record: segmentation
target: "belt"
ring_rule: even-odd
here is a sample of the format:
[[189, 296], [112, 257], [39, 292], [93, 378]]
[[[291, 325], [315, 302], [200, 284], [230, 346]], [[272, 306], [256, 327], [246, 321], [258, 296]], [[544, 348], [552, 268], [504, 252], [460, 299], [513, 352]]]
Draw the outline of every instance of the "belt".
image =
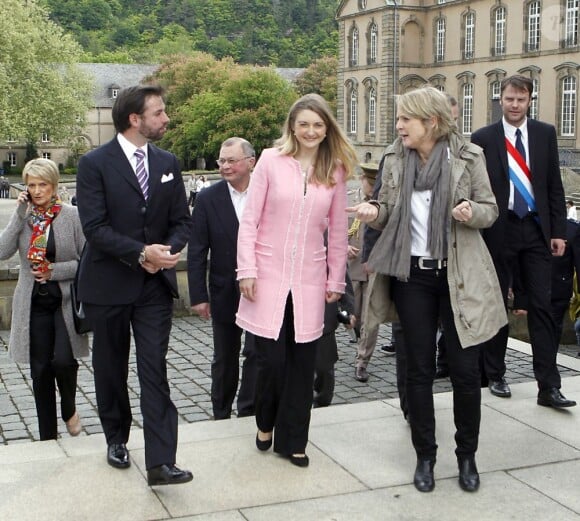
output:
[[423, 270], [439, 270], [447, 268], [447, 259], [435, 259], [427, 257], [421, 257], [411, 256], [411, 267]]

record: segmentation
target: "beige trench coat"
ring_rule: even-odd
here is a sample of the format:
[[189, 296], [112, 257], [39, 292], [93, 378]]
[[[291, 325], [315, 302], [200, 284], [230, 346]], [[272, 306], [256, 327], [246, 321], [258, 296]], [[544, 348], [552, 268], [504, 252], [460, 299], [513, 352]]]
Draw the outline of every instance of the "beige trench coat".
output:
[[[482, 343], [492, 338], [508, 321], [495, 269], [488, 250], [481, 236], [480, 229], [490, 227], [498, 217], [498, 209], [490, 185], [483, 154], [480, 147], [464, 141], [459, 135], [452, 135], [450, 139], [451, 183], [450, 211], [461, 199], [467, 199], [471, 203], [473, 218], [466, 224], [452, 219], [448, 241], [448, 263], [447, 274], [455, 325], [460, 342], [463, 348]], [[382, 230], [399, 201], [400, 183], [403, 170], [403, 145], [397, 139], [387, 150], [382, 175], [382, 188], [379, 196], [380, 210], [378, 218], [369, 225]], [[369, 282], [369, 288], [365, 304], [366, 322], [369, 328], [378, 323], [399, 321], [390, 294], [390, 277], [380, 274], [373, 274]], [[390, 253], [375, 248], [370, 255], [379, 261]], [[417, 317], [419, 325], [422, 317]]]

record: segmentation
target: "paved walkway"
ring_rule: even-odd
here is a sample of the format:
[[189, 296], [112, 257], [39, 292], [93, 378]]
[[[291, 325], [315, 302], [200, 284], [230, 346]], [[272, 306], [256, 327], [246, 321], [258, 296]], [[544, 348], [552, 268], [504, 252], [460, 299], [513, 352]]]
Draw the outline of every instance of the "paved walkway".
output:
[[[407, 425], [399, 414], [397, 398], [392, 395], [394, 387], [393, 359], [377, 352], [368, 385], [356, 383], [352, 377], [353, 347], [342, 337], [336, 406], [314, 410], [308, 449], [312, 465], [302, 470], [270, 452], [260, 454], [254, 446], [255, 426], [253, 418], [236, 418], [219, 422], [203, 421], [208, 418], [209, 327], [194, 317], [175, 320], [170, 357], [172, 391], [181, 412], [178, 464], [193, 471], [195, 479], [187, 485], [151, 488], [146, 485], [142, 435], [137, 414], [130, 441], [132, 468], [120, 471], [105, 464], [105, 442], [96, 421], [89, 367], [83, 366], [80, 384], [84, 433], [76, 439], [65, 434], [55, 441], [29, 443], [35, 436], [35, 420], [27, 372], [8, 361], [4, 353], [0, 358], [1, 429], [5, 437], [9, 426], [23, 424], [20, 435], [11, 435], [0, 448], [0, 519], [12, 521], [77, 519], [90, 521], [123, 520], [281, 521], [470, 520], [480, 521], [515, 520], [571, 521], [580, 519], [580, 409], [559, 411], [535, 405], [536, 384], [529, 376], [530, 356], [529, 345], [510, 339], [509, 376], [514, 397], [500, 400], [483, 391], [481, 443], [477, 459], [482, 481], [480, 491], [471, 495], [459, 489], [453, 448], [452, 395], [444, 390], [447, 381], [438, 382], [435, 400], [439, 449], [434, 493], [421, 495], [412, 485], [414, 458]], [[580, 399], [580, 360], [570, 348], [571, 356], [559, 355], [566, 396]], [[136, 386], [132, 367], [132, 387]]]

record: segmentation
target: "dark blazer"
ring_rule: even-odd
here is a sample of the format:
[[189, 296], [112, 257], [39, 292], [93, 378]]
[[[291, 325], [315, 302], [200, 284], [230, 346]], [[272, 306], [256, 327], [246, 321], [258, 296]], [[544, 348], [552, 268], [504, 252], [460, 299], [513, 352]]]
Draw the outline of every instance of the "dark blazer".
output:
[[[237, 239], [239, 224], [231, 199], [227, 182], [223, 180], [206, 188], [198, 193], [192, 216], [193, 226], [188, 248], [188, 278], [190, 301], [192, 305], [210, 301], [212, 318], [218, 322], [229, 322], [234, 323], [240, 297], [239, 288], [236, 278], [237, 246]], [[209, 292], [206, 276], [209, 257]]]
[[[80, 218], [87, 241], [87, 245], [79, 269], [79, 299], [85, 302], [98, 305], [126, 305], [134, 302], [141, 293], [146, 273], [137, 262], [144, 245], [157, 243], [171, 245], [171, 252], [176, 253], [184, 248], [189, 238], [191, 221], [178, 161], [174, 155], [151, 144], [148, 145], [149, 183], [149, 199], [145, 201], [133, 169], [116, 137], [108, 143], [84, 155], [79, 162], [79, 174], [77, 178], [77, 199]], [[175, 268], [160, 271], [174, 298], [178, 296]]]
[[[535, 120], [527, 119], [529, 160], [535, 199], [540, 226], [545, 241], [549, 249], [551, 238], [566, 238], [566, 218], [565, 197], [560, 174], [556, 132], [554, 126]], [[508, 206], [510, 189], [507, 154], [502, 119], [500, 121], [480, 129], [472, 134], [471, 141], [484, 149], [489, 177], [499, 210], [499, 216], [491, 228], [483, 230], [483, 235], [492, 255], [496, 257], [504, 247], [505, 231], [508, 215]]]
[[576, 271], [580, 276], [580, 222], [572, 220], [567, 220], [567, 242], [564, 255], [560, 257], [552, 257], [552, 301], [559, 300], [569, 300], [572, 296], [574, 272]]

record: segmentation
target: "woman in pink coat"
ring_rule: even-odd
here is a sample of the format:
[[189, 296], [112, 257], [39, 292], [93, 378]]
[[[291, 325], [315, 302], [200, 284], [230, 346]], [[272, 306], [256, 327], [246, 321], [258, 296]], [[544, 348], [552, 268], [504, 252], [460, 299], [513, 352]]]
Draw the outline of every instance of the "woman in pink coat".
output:
[[[344, 291], [347, 248], [346, 180], [350, 177], [357, 159], [354, 150], [333, 117], [325, 100], [317, 94], [308, 94], [294, 103], [285, 122], [282, 136], [276, 143], [276, 148], [264, 150], [251, 177], [247, 202], [240, 225], [238, 237], [237, 274], [242, 295], [236, 321], [240, 327], [256, 335], [256, 346], [259, 358], [255, 405], [258, 430], [256, 444], [259, 450], [269, 450], [274, 436], [274, 451], [288, 458], [296, 466], [307, 467], [309, 460], [305, 453], [308, 436], [312, 395], [316, 342], [322, 334], [325, 302], [335, 302]], [[324, 237], [328, 230], [328, 247]]]

